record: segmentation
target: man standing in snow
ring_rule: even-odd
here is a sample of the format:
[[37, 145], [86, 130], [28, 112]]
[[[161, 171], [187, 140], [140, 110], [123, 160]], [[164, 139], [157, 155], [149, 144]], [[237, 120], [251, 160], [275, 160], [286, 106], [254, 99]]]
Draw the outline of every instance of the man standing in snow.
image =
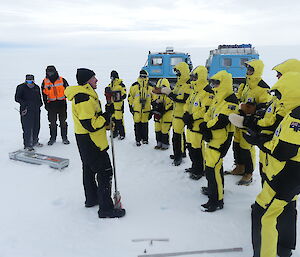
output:
[[58, 116], [60, 124], [61, 134], [62, 140], [65, 145], [70, 143], [67, 137], [67, 126], [68, 126], [66, 121], [67, 117], [67, 109], [66, 98], [64, 93], [65, 89], [68, 85], [67, 81], [64, 78], [60, 77], [56, 69], [52, 64], [46, 68], [46, 76], [42, 83], [42, 87], [43, 99], [45, 107], [48, 112], [48, 116], [50, 132], [50, 137], [48, 145], [52, 145], [55, 143], [57, 135], [57, 126], [56, 121]]
[[65, 94], [68, 100], [72, 101], [72, 107], [75, 135], [83, 166], [83, 184], [86, 198], [85, 207], [89, 208], [99, 204], [99, 209], [98, 214], [99, 218], [117, 218], [125, 216], [125, 209], [114, 208], [114, 205], [111, 196], [112, 168], [109, 156], [107, 152], [108, 148], [108, 143], [106, 133], [106, 127], [109, 123], [114, 110], [113, 104], [106, 104], [104, 114], [101, 108], [101, 104], [95, 90], [97, 87], [97, 79], [93, 71], [85, 68], [79, 68], [76, 75], [78, 86], [73, 86], [69, 87], [65, 90]]
[[126, 88], [124, 84], [123, 83], [122, 79], [119, 78], [119, 73], [118, 75], [117, 71], [113, 70], [110, 77], [111, 78], [111, 82], [108, 86], [112, 92], [120, 92], [120, 99], [116, 99], [112, 98], [114, 107], [113, 121], [115, 125], [113, 129], [113, 136], [114, 138], [118, 136], [119, 136], [119, 140], [123, 140], [125, 137], [125, 131], [123, 113], [124, 115], [124, 100], [127, 96], [126, 92]]
[[38, 141], [38, 137], [40, 129], [40, 108], [43, 104], [41, 98], [40, 88], [34, 82], [34, 75], [28, 74], [24, 83], [18, 85], [15, 95], [15, 101], [20, 103], [20, 111], [23, 134], [24, 149], [29, 151], [33, 151], [35, 146], [43, 146]]
[[173, 164], [176, 166], [179, 166], [185, 153], [185, 141], [183, 144], [184, 134], [184, 127], [185, 125], [183, 120], [184, 110], [184, 106], [191, 92], [190, 85], [190, 72], [188, 64], [184, 62], [181, 62], [174, 66], [174, 71], [177, 77], [177, 81], [173, 90], [165, 86], [161, 91], [161, 93], [167, 95], [173, 102], [173, 118], [172, 122], [173, 132], [173, 136], [172, 140], [173, 146], [173, 151], [174, 155], [171, 155], [170, 158], [174, 158]]
[[152, 87], [149, 81], [148, 72], [144, 70], [141, 70], [138, 78], [136, 82], [131, 85], [128, 97], [129, 108], [131, 113], [133, 116], [136, 145], [141, 147], [141, 140], [143, 144], [148, 144], [148, 123], [151, 116], [152, 89]]

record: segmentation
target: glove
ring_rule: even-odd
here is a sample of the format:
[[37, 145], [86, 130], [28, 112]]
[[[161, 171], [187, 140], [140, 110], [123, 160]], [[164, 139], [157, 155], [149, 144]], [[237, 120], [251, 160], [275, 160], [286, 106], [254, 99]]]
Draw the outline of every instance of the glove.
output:
[[132, 115], [134, 114], [134, 110], [132, 105], [129, 105], [129, 109]]
[[105, 107], [105, 112], [110, 114], [110, 116], [113, 115], [115, 110], [114, 109], [114, 105], [112, 104], [106, 104]]
[[243, 136], [248, 143], [252, 145], [256, 145], [261, 148], [265, 142], [270, 141], [272, 139], [273, 135], [266, 135], [258, 133], [250, 129], [246, 132], [248, 133], [243, 133]]
[[170, 94], [172, 90], [168, 87], [162, 87], [161, 89], [161, 93], [167, 95], [169, 95]]
[[190, 114], [187, 112], [185, 112], [183, 116], [183, 120], [188, 129], [192, 129], [193, 123], [194, 122], [192, 114]]
[[203, 136], [203, 138], [206, 142], [210, 142], [212, 138], [212, 133], [210, 129], [208, 127], [207, 129], [207, 124], [206, 122], [202, 122], [199, 126], [200, 132]]
[[105, 119], [106, 120], [106, 124], [109, 124], [110, 122], [111, 116], [113, 115], [114, 111], [114, 105], [112, 104], [106, 104], [105, 107], [105, 111], [102, 115]]
[[246, 115], [244, 118], [243, 122], [243, 126], [248, 128], [254, 131], [258, 132], [257, 123], [258, 119], [253, 115]]

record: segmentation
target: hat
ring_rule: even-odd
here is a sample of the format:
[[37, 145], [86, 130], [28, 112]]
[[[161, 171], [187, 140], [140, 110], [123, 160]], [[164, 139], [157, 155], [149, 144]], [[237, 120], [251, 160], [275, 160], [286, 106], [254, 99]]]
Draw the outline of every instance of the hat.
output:
[[114, 70], [110, 72], [112, 73], [111, 74], [110, 77], [113, 78], [119, 78], [118, 72]]
[[88, 80], [94, 76], [95, 76], [95, 75], [94, 71], [93, 71], [89, 69], [83, 68], [79, 68], [78, 70], [77, 68], [76, 78], [79, 85], [82, 85], [86, 84]]
[[148, 77], [148, 72], [145, 70], [141, 70], [139, 74], [140, 74], [140, 77]]
[[46, 73], [49, 72], [56, 72], [57, 71], [55, 67], [56, 66], [50, 65], [48, 67], [47, 65], [46, 72]]
[[25, 78], [27, 80], [34, 80], [34, 75], [30, 74], [27, 74]]

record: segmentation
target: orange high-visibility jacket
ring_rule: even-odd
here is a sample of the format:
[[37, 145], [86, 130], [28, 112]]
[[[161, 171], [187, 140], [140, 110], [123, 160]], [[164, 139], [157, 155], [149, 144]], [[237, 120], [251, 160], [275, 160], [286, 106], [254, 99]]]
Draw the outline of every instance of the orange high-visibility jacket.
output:
[[65, 87], [64, 86], [64, 82], [62, 77], [59, 77], [54, 83], [54, 84], [47, 78], [45, 78], [43, 82], [44, 86], [43, 92], [46, 96], [47, 94], [47, 102], [49, 102], [59, 100], [65, 100], [66, 98], [64, 94]]

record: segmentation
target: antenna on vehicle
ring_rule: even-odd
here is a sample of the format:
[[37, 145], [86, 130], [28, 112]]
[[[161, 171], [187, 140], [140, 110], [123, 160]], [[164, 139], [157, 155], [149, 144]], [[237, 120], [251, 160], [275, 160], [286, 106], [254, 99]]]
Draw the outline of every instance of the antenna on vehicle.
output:
[[170, 46], [169, 46], [167, 47], [166, 48], [166, 53], [173, 53], [174, 51], [174, 47]]

